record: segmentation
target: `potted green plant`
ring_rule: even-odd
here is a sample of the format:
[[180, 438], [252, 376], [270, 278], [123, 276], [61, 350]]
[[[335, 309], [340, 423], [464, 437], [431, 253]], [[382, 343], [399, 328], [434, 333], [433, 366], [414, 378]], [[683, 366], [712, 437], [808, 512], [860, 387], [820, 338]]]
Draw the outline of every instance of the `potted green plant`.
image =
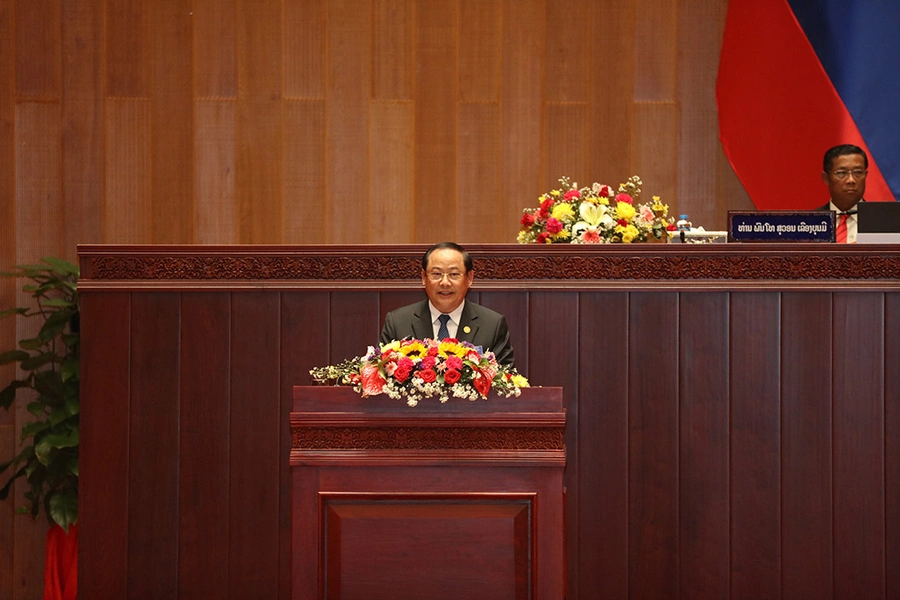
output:
[[[74, 582], [71, 576], [77, 575], [76, 525], [78, 517], [79, 379], [79, 312], [77, 288], [78, 267], [64, 260], [48, 257], [36, 265], [20, 265], [0, 276], [29, 280], [21, 289], [34, 299], [32, 306], [11, 308], [0, 311], [0, 318], [14, 316], [40, 319], [40, 327], [35, 337], [21, 340], [16, 348], [0, 352], [0, 365], [18, 363], [18, 376], [0, 390], [0, 406], [8, 410], [20, 395], [28, 401], [27, 410], [36, 418], [22, 425], [20, 452], [10, 460], [0, 463], [0, 473], [12, 472], [0, 491], [0, 501], [7, 498], [16, 480], [23, 477], [29, 486], [24, 493], [25, 505], [17, 510], [36, 519], [42, 510], [52, 525], [47, 537], [47, 563], [45, 569], [45, 597], [73, 597]], [[48, 586], [56, 591], [48, 596]]]

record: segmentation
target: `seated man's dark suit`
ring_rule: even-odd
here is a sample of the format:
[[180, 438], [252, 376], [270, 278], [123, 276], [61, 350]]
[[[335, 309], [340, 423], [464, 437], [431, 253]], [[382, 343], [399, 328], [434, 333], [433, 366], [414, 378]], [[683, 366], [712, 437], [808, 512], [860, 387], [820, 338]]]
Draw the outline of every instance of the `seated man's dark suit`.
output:
[[[494, 353], [499, 363], [510, 367], [514, 366], [514, 354], [509, 339], [509, 330], [504, 316], [495, 311], [466, 300], [461, 316], [456, 339], [466, 341], [482, 348], [485, 352], [489, 350]], [[380, 338], [381, 344], [406, 338], [429, 339], [435, 338], [428, 299], [421, 302], [399, 308], [387, 314]]]

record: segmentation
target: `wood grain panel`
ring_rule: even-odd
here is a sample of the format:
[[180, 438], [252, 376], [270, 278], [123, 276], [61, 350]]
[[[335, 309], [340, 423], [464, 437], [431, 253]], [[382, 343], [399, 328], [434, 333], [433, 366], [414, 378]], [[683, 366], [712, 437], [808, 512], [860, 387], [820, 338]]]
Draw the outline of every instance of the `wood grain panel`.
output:
[[325, 103], [321, 100], [285, 101], [284, 106], [284, 204], [283, 235], [285, 243], [324, 243], [326, 239], [326, 226], [322, 217], [326, 212], [325, 147]]
[[629, 337], [628, 324], [629, 295], [625, 292], [580, 293], [578, 313], [578, 393], [579, 415], [578, 448], [568, 450], [579, 464], [578, 529], [569, 531], [567, 536], [576, 538], [577, 550], [569, 558], [569, 569], [578, 572], [579, 598], [627, 598], [629, 582], [629, 469], [629, 385], [626, 377], [617, 376], [615, 364], [630, 344], [640, 342]]
[[756, 293], [752, 294], [732, 294], [730, 326], [731, 398], [731, 480], [731, 597], [735, 599], [780, 598], [781, 594], [781, 423], [780, 390], [781, 341], [780, 296], [776, 293]]
[[510, 333], [510, 343], [514, 349], [515, 366], [519, 372], [528, 378], [528, 347], [529, 333], [528, 322], [529, 306], [528, 299], [515, 292], [505, 292], [489, 291], [474, 295], [478, 285], [476, 262], [476, 276], [472, 289], [467, 297], [473, 301], [488, 307], [500, 313], [506, 318]]
[[111, 98], [106, 101], [106, 182], [105, 239], [107, 243], [147, 243], [151, 242], [150, 153], [150, 104], [147, 100]]
[[231, 385], [230, 433], [229, 508], [226, 524], [229, 532], [228, 589], [231, 597], [278, 598], [279, 580], [270, 575], [279, 563], [280, 501], [279, 477], [284, 456], [279, 454], [281, 447], [280, 428], [284, 426], [278, 398], [280, 382], [281, 315], [280, 295], [260, 291], [232, 294], [231, 341]]
[[[579, 297], [575, 292], [563, 293], [543, 291], [530, 293], [528, 307], [528, 356], [527, 371], [532, 381], [537, 385], [563, 387], [566, 422], [565, 443], [567, 448], [578, 448], [579, 441], [578, 391], [575, 386], [567, 383], [577, 381], [579, 364], [571, 358], [572, 340], [577, 340], [579, 335], [578, 308]], [[566, 493], [571, 498], [579, 498], [579, 461], [568, 461], [564, 476]], [[579, 521], [579, 506], [577, 502], [569, 502], [566, 508], [566, 519], [568, 531], [575, 532]], [[566, 538], [566, 551], [568, 556], [577, 556], [579, 536], [572, 534]], [[570, 570], [568, 578], [569, 592], [578, 598], [578, 581]]]
[[653, 195], [660, 196], [663, 203], [670, 205], [670, 214], [678, 214], [677, 179], [677, 106], [673, 103], [637, 103], [634, 108], [633, 153], [632, 169], [630, 173], [622, 177], [621, 181], [633, 174], [639, 175], [644, 183], [642, 199], [648, 202]]
[[284, 160], [283, 156], [282, 103], [278, 100], [254, 102], [239, 101], [237, 108], [237, 136], [240, 141], [237, 148], [235, 184], [238, 215], [238, 239], [240, 243], [256, 244], [282, 240]]
[[501, 97], [500, 90], [503, 82], [501, 73], [502, 21], [502, 0], [459, 0], [458, 71], [459, 98], [461, 102], [498, 102]]
[[635, 20], [634, 38], [634, 100], [638, 102], [670, 102], [676, 100], [676, 61], [678, 46], [678, 0], [636, 0], [634, 9], [639, 17]]
[[127, 553], [128, 595], [134, 597], [174, 597], [178, 592], [179, 480], [179, 407], [180, 353], [175, 349], [179, 348], [181, 306], [179, 293], [137, 293], [132, 297], [130, 364], [131, 377], [140, 384], [129, 388], [127, 516], [128, 520]]
[[[831, 378], [821, 376], [832, 369], [832, 335], [828, 324], [832, 322], [831, 294], [825, 293], [783, 293], [782, 298], [782, 350], [781, 355], [782, 425], [782, 595], [786, 598], [813, 597], [831, 597], [833, 593], [832, 510], [832, 391]], [[809, 366], [822, 365], [822, 371]]]
[[[368, 346], [378, 344], [382, 324], [378, 321], [379, 297], [377, 293], [331, 292], [328, 328], [329, 326], [331, 345], [328, 359], [332, 365], [348, 357], [362, 356]], [[320, 321], [320, 326], [326, 324]]]
[[307, 98], [324, 99], [326, 83], [326, 62], [328, 55], [326, 48], [326, 19], [328, 0], [306, 0], [302, 2], [286, 2], [283, 7], [284, 97], [289, 98]]
[[147, 97], [150, 92], [148, 59], [152, 54], [148, 37], [148, 29], [147, 0], [106, 0], [106, 47], [105, 51], [106, 65], [106, 92], [109, 96], [132, 97]]
[[458, 201], [456, 218], [458, 223], [457, 241], [461, 243], [478, 242], [490, 239], [499, 239], [501, 224], [497, 218], [503, 201], [500, 188], [501, 174], [501, 111], [499, 105], [488, 103], [460, 103], [458, 107], [459, 115], [458, 162]]
[[190, 12], [192, 27], [193, 95], [199, 97], [236, 98], [238, 93], [237, 60], [237, 7], [236, 0], [192, 0]]
[[[368, 241], [369, 202], [367, 185], [360, 185], [359, 181], [368, 182], [371, 175], [369, 159], [369, 106], [372, 72], [371, 61], [359, 59], [370, 52], [370, 43], [372, 32], [372, 11], [371, 0], [329, 0], [327, 22], [327, 39], [328, 55], [326, 75], [326, 208], [324, 223], [328, 243], [364, 243]], [[344, 219], [347, 214], [355, 215], [354, 219]]]
[[588, 71], [590, 89], [598, 91], [591, 94], [591, 106], [589, 132], [589, 157], [588, 162], [591, 180], [613, 184], [619, 182], [631, 174], [633, 112], [634, 56], [635, 2], [595, 2], [590, 5], [588, 15], [591, 25], [593, 42], [587, 45], [586, 50], [589, 54]]
[[628, 492], [629, 512], [628, 563], [629, 594], [636, 597], [676, 598], [679, 592], [678, 577], [679, 472], [678, 453], [679, 368], [678, 354], [671, 350], [678, 346], [678, 294], [660, 293], [630, 294], [628, 346], [621, 350], [628, 356], [628, 423], [629, 429]]
[[377, 100], [413, 100], [416, 75], [414, 70], [416, 13], [413, 0], [373, 0], [372, 85], [372, 99]]
[[171, 0], [165, 3], [153, 2], [149, 7], [151, 38], [151, 63], [150, 74], [153, 85], [150, 91], [151, 131], [151, 190], [152, 242], [157, 243], [189, 243], [194, 239], [193, 172], [193, 136], [192, 65], [190, 59], [192, 47], [191, 28], [191, 0]]
[[[593, 0], [546, 0], [546, 54], [545, 58], [546, 100], [550, 102], [587, 102], [597, 91], [584, 84], [589, 78], [587, 45], [597, 42], [591, 32], [591, 24], [588, 18], [588, 6]], [[564, 133], [559, 139], [566, 139]]]
[[178, 596], [184, 598], [212, 597], [228, 598], [228, 583], [229, 529], [221, 525], [227, 522], [230, 508], [228, 481], [231, 460], [229, 440], [230, 435], [231, 327], [231, 293], [185, 293], [182, 297], [180, 344], [180, 386], [178, 496]]
[[[556, 104], [546, 105], [546, 132], [553, 132], [547, 137], [544, 151], [545, 157], [544, 161], [547, 171], [546, 191], [552, 189], [560, 189], [559, 177], [567, 176], [580, 187], [589, 186], [594, 180], [588, 170], [588, 130], [587, 126], [588, 108], [587, 104], [574, 103]], [[536, 202], [529, 206], [538, 206]]]
[[93, 492], [79, 497], [79, 585], [101, 597], [123, 598], [128, 596], [128, 553], [130, 430], [129, 426], [131, 374], [131, 298], [129, 294], [80, 294], [82, 332], [81, 357], [80, 461], [79, 486]]
[[416, 9], [418, 32], [416, 44], [416, 66], [417, 80], [415, 110], [415, 194], [417, 201], [414, 241], [431, 243], [455, 239], [459, 233], [457, 219], [440, 217], [446, 214], [455, 215], [457, 210], [457, 153], [458, 149], [457, 128], [457, 59], [458, 13], [456, 3], [445, 0], [417, 0]]
[[53, 0], [13, 0], [15, 13], [15, 55], [16, 93], [21, 96], [33, 96], [58, 98], [62, 97], [61, 80], [62, 47], [61, 32], [61, 4]]
[[411, 237], [416, 210], [413, 194], [413, 181], [409, 176], [413, 172], [414, 154], [414, 128], [415, 110], [412, 102], [374, 101], [370, 109], [371, 176], [369, 184], [370, 220], [368, 225], [370, 241], [374, 243], [394, 243]]
[[702, 0], [680, 0], [678, 4], [677, 63], [677, 98], [680, 109], [678, 117], [677, 160], [679, 211], [688, 213], [692, 222], [709, 230], [727, 230], [726, 215], [731, 198], [717, 194], [717, 170], [716, 159], [719, 148], [717, 112], [710, 109], [709, 90], [714, 90], [727, 3]]
[[542, 163], [543, 85], [544, 80], [545, 6], [544, 0], [503, 0], [502, 59], [502, 164], [502, 185], [503, 203], [498, 217], [501, 222], [500, 239], [506, 241], [515, 239], [525, 201], [529, 205], [544, 191], [545, 167]]
[[900, 293], [886, 293], [885, 297], [884, 318], [884, 404], [885, 514], [885, 561], [884, 565], [886, 576], [885, 597], [890, 598], [900, 597], [900, 338], [895, 332], [900, 331]]
[[833, 361], [833, 462], [834, 593], [836, 597], [863, 596], [869, 598], [885, 598], [885, 578], [884, 425], [884, 389], [885, 384], [883, 335], [884, 327], [884, 296], [880, 293], [835, 293], [833, 302], [834, 348], [854, 348], [854, 352], [836, 352]]
[[194, 214], [194, 242], [204, 244], [237, 242], [237, 233], [235, 205], [236, 106], [232, 100], [197, 100], [194, 104], [194, 141], [195, 171], [194, 194], [195, 199]]
[[104, 173], [102, 99], [102, 16], [88, 3], [62, 3], [63, 19], [69, 26], [62, 28], [62, 43], [64, 60], [63, 81], [66, 98], [62, 105], [62, 123], [63, 181], [65, 193], [65, 215], [75, 216], [65, 229], [64, 258], [75, 261], [77, 243], [103, 243], [103, 177]]
[[61, 122], [60, 107], [56, 104], [24, 103], [18, 105], [16, 112], [15, 136], [16, 140], [16, 261], [21, 264], [34, 263], [44, 256], [63, 256], [64, 222], [56, 217], [63, 211], [61, 152]]
[[679, 363], [680, 379], [678, 475], [679, 479], [678, 578], [681, 597], [726, 598], [730, 591], [730, 534], [729, 485], [730, 477], [729, 328], [729, 293], [682, 293], [679, 298]]

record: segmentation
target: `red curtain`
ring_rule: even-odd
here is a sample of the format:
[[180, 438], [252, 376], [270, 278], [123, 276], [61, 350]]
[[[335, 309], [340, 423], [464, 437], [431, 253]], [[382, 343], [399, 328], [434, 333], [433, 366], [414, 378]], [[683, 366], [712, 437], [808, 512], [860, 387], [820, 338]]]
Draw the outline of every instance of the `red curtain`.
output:
[[59, 526], [55, 525], [48, 530], [46, 541], [46, 557], [44, 583], [44, 600], [77, 600], [77, 525], [70, 526], [68, 533]]

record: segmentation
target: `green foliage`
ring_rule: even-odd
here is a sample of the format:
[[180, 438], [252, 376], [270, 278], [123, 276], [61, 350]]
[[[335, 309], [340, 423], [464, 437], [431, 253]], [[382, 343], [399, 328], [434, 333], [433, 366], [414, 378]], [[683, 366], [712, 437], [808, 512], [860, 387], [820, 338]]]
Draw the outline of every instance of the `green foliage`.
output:
[[0, 406], [9, 409], [19, 394], [28, 394], [27, 411], [37, 418], [23, 425], [20, 439], [23, 449], [11, 460], [0, 464], [0, 474], [11, 469], [11, 476], [0, 490], [0, 500], [6, 499], [17, 479], [24, 478], [30, 486], [23, 495], [27, 504], [18, 511], [36, 517], [43, 510], [48, 519], [66, 529], [78, 519], [79, 379], [79, 345], [77, 280], [79, 275], [77, 266], [58, 258], [46, 257], [38, 265], [20, 265], [8, 272], [0, 272], [1, 277], [28, 279], [22, 289], [34, 298], [34, 306], [0, 310], [0, 317], [38, 318], [43, 322], [35, 338], [19, 340], [18, 349], [0, 351], [0, 365], [18, 363], [21, 378], [13, 380], [0, 391]]

